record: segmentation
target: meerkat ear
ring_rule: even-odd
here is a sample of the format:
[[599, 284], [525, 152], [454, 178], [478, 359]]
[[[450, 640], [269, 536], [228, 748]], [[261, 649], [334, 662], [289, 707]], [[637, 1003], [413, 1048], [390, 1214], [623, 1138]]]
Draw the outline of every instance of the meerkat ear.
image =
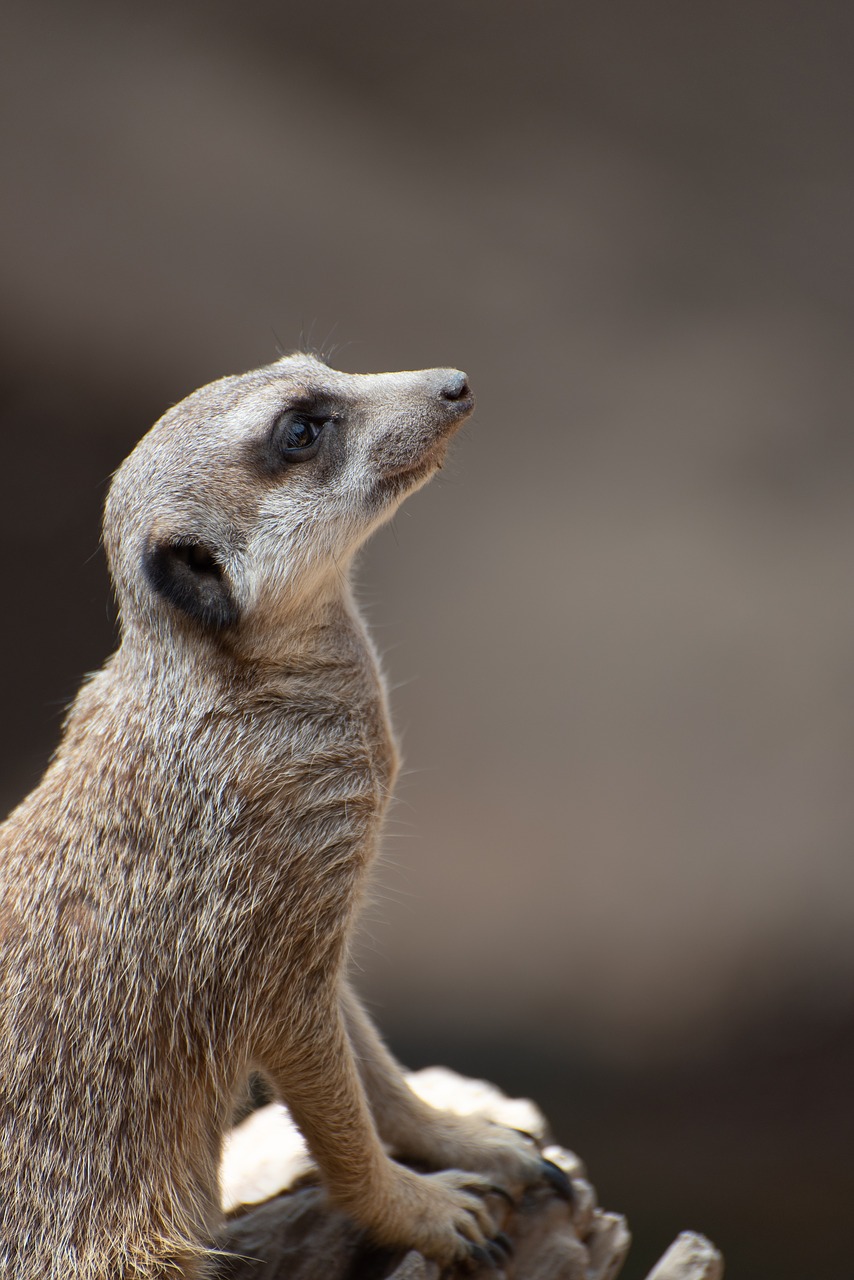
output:
[[172, 605], [204, 626], [217, 631], [233, 625], [238, 619], [238, 610], [221, 566], [212, 550], [202, 542], [175, 543], [169, 542], [155, 542], [146, 551], [144, 559], [145, 574], [151, 587]]

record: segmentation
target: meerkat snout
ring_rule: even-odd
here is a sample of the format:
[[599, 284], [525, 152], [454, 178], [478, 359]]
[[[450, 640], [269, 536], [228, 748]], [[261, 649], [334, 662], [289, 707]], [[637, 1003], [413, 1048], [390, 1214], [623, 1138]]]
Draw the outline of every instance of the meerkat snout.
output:
[[455, 371], [446, 381], [440, 393], [442, 398], [452, 401], [459, 401], [468, 398], [471, 394], [466, 375], [459, 371]]

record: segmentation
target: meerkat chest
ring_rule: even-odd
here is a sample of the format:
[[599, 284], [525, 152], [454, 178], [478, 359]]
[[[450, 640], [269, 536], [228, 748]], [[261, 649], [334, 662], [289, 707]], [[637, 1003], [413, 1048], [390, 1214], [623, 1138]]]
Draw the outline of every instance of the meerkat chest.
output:
[[[373, 857], [397, 766], [395, 745], [382, 702], [340, 698], [333, 693], [314, 690], [311, 697], [292, 697], [252, 718], [254, 743], [251, 767], [242, 769], [238, 784], [242, 799], [236, 820], [229, 828], [230, 861], [243, 879], [242, 897], [252, 928], [263, 942], [256, 951], [261, 958], [274, 937], [277, 961], [268, 980], [292, 981], [307, 951], [320, 947], [334, 957], [358, 903], [363, 877]], [[236, 884], [233, 868], [229, 875], [230, 893]]]
[[291, 706], [280, 719], [280, 732], [276, 756], [280, 785], [293, 792], [294, 804], [310, 804], [360, 794], [373, 796], [377, 804], [384, 806], [395, 777], [397, 765], [396, 747], [383, 707], [378, 700], [340, 701], [334, 697], [320, 696], [307, 705]]
[[278, 707], [273, 730], [278, 739], [277, 757], [286, 779], [289, 774], [310, 793], [326, 790], [352, 792], [356, 783], [374, 788], [386, 798], [396, 777], [398, 758], [383, 682], [368, 641], [353, 645], [354, 652], [339, 664], [323, 666], [309, 677], [288, 683]]
[[252, 760], [238, 774], [238, 786], [245, 799], [249, 821], [279, 828], [279, 844], [293, 855], [304, 846], [354, 841], [369, 835], [381, 819], [388, 802], [398, 767], [397, 751], [381, 687], [363, 684], [361, 688], [341, 690], [317, 681], [307, 688], [289, 689], [286, 695], [251, 712]]

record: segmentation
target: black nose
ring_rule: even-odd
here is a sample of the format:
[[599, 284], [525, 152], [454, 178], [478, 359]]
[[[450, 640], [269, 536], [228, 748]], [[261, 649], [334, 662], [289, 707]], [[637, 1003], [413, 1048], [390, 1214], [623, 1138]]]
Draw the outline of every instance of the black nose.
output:
[[450, 401], [458, 401], [467, 397], [471, 394], [467, 379], [464, 373], [457, 371], [448, 376], [439, 394], [441, 398]]

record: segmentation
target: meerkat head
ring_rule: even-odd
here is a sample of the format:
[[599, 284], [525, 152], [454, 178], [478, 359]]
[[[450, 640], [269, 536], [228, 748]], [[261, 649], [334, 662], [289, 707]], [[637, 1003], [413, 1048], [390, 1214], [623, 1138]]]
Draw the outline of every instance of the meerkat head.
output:
[[104, 534], [124, 625], [187, 626], [222, 639], [264, 628], [340, 589], [355, 551], [378, 525], [389, 519], [405, 496], [426, 482], [442, 462], [450, 438], [474, 406], [465, 374], [449, 369], [367, 375], [341, 374], [310, 355], [296, 354], [263, 369], [211, 383], [169, 410], [143, 439], [115, 475], [106, 504]]

